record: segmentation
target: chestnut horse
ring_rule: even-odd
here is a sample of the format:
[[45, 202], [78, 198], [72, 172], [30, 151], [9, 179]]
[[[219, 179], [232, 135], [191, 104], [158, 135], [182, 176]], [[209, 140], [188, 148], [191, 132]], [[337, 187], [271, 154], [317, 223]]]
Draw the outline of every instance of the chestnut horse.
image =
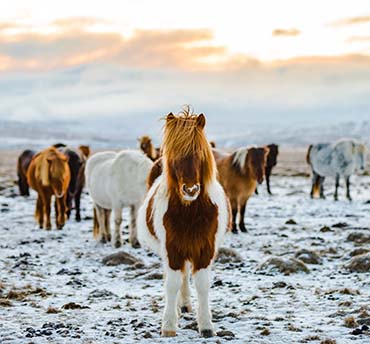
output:
[[189, 275], [191, 266], [198, 297], [198, 326], [201, 336], [210, 337], [214, 332], [209, 305], [210, 270], [218, 248], [222, 239], [229, 227], [230, 211], [226, 194], [216, 178], [216, 168], [210, 145], [205, 136], [204, 129], [206, 120], [204, 114], [196, 115], [185, 111], [176, 116], [171, 113], [167, 116], [164, 130], [163, 151], [163, 172], [155, 181], [148, 193], [139, 211], [138, 220], [138, 238], [141, 243], [148, 246], [158, 253], [163, 259], [165, 272], [165, 307], [162, 326], [162, 336], [167, 337], [176, 335], [178, 316], [177, 309], [178, 305], [182, 311], [191, 311], [189, 284]]
[[24, 150], [20, 155], [18, 158], [17, 165], [17, 169], [18, 181], [19, 191], [21, 196], [28, 196], [30, 195], [29, 190], [29, 186], [27, 180], [27, 172], [32, 159], [35, 154], [36, 153], [32, 150]]
[[[277, 163], [277, 157], [279, 152], [278, 149], [278, 145], [274, 144], [269, 144], [267, 147], [269, 148], [269, 152], [267, 157], [265, 169], [265, 174], [267, 190], [270, 195], [272, 195], [272, 193], [270, 187], [270, 178], [272, 171], [273, 167], [275, 167]], [[256, 187], [256, 194], [258, 194], [258, 191]]]
[[90, 149], [89, 146], [79, 146], [79, 150], [76, 150], [67, 146], [61, 146], [58, 150], [67, 156], [68, 156], [68, 163], [71, 173], [71, 177], [68, 189], [67, 198], [67, 216], [69, 219], [73, 206], [73, 201], [74, 199], [75, 211], [76, 211], [75, 218], [77, 222], [81, 221], [80, 210], [80, 200], [85, 181], [84, 173], [86, 161], [90, 153]]
[[27, 175], [28, 182], [31, 188], [38, 192], [38, 196], [36, 206], [35, 216], [41, 228], [45, 227], [49, 231], [51, 228], [50, 213], [51, 203], [51, 199], [54, 194], [55, 198], [56, 225], [57, 229], [62, 229], [66, 220], [66, 200], [68, 187], [70, 180], [70, 170], [68, 164], [68, 158], [54, 147], [50, 147], [35, 155], [30, 164]]
[[148, 158], [150, 158], [153, 162], [157, 160], [160, 156], [160, 150], [159, 148], [155, 148], [150, 137], [148, 136], [142, 136], [142, 137], [138, 139], [140, 146], [140, 148]]
[[236, 218], [239, 211], [239, 227], [242, 232], [247, 232], [244, 222], [244, 216], [247, 201], [254, 192], [258, 183], [261, 184], [264, 178], [264, 172], [267, 155], [270, 150], [266, 147], [259, 148], [253, 147], [251, 148], [242, 148], [230, 154], [224, 153], [217, 150], [213, 150], [217, 165], [219, 175], [219, 179], [229, 198], [232, 210], [232, 232], [237, 234]]

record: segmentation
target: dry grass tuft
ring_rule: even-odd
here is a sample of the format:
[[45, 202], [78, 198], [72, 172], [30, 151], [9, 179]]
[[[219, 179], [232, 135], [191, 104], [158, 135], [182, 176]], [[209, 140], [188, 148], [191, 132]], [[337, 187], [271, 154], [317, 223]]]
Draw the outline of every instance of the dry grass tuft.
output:
[[347, 327], [351, 328], [355, 328], [359, 325], [358, 324], [356, 320], [353, 316], [351, 316], [344, 319], [344, 325]]

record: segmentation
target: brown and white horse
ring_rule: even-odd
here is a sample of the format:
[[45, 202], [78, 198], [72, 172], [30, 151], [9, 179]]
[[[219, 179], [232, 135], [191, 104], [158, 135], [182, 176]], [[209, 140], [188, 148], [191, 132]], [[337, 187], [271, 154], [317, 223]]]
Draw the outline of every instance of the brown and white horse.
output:
[[171, 113], [167, 116], [164, 130], [163, 151], [163, 172], [155, 181], [148, 193], [138, 215], [138, 238], [141, 243], [148, 246], [158, 253], [163, 259], [165, 272], [165, 290], [166, 296], [162, 327], [162, 336], [176, 336], [178, 316], [177, 306], [183, 311], [191, 311], [189, 284], [190, 268], [192, 272], [198, 297], [198, 327], [202, 336], [207, 337], [213, 336], [214, 332], [209, 304], [210, 272], [219, 244], [229, 228], [230, 210], [226, 194], [216, 178], [216, 168], [210, 145], [205, 136], [204, 129], [206, 120], [204, 114], [196, 115], [186, 111], [176, 116]]
[[55, 197], [56, 225], [58, 229], [62, 229], [66, 220], [66, 213], [67, 209], [66, 204], [67, 191], [70, 180], [70, 170], [68, 164], [68, 158], [54, 147], [51, 147], [35, 155], [30, 164], [27, 175], [28, 182], [31, 188], [38, 192], [38, 196], [36, 206], [35, 216], [41, 228], [51, 229], [50, 211], [51, 209], [51, 199], [54, 194]]
[[250, 148], [241, 148], [231, 154], [224, 153], [217, 150], [213, 150], [217, 165], [219, 175], [219, 179], [229, 198], [232, 210], [232, 229], [233, 233], [237, 233], [236, 218], [239, 211], [239, 227], [242, 232], [247, 232], [244, 222], [245, 209], [247, 201], [254, 192], [258, 183], [261, 184], [264, 178], [264, 172], [267, 155], [270, 150], [266, 147], [258, 148], [252, 147]]
[[156, 161], [160, 156], [160, 150], [159, 148], [155, 148], [150, 137], [148, 136], [142, 136], [142, 137], [138, 139], [140, 145], [140, 149], [144, 152], [145, 155], [153, 161]]

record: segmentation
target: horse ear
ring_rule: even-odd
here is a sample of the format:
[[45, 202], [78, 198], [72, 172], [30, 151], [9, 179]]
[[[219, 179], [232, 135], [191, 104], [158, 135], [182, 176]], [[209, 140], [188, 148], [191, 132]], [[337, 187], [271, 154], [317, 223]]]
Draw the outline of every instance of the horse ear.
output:
[[201, 128], [202, 129], [204, 128], [206, 123], [206, 119], [204, 115], [204, 114], [200, 113], [202, 114], [199, 114], [196, 120], [196, 123], [197, 127]]
[[167, 122], [172, 120], [176, 118], [175, 117], [173, 113], [171, 112], [166, 116], [166, 120]]
[[265, 146], [263, 147], [265, 156], [267, 157], [268, 153], [269, 155], [270, 150], [271, 149], [267, 146]]

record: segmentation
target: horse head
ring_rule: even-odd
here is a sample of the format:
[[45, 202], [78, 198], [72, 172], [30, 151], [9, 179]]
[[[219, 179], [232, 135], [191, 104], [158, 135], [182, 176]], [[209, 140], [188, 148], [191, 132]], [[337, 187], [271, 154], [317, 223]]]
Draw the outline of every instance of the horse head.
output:
[[245, 163], [246, 167], [250, 169], [252, 175], [257, 181], [260, 185], [263, 182], [264, 178], [265, 169], [266, 161], [269, 151], [269, 147], [251, 147], [253, 148], [249, 148], [246, 157], [246, 161]]
[[206, 120], [203, 114], [197, 115], [186, 113], [176, 116], [171, 113], [167, 115], [166, 119], [163, 148], [164, 164], [170, 192], [174, 191], [180, 199], [182, 203], [187, 204], [196, 200], [201, 193], [205, 191], [209, 183], [215, 176], [215, 164], [210, 145], [206, 138], [204, 131]]

